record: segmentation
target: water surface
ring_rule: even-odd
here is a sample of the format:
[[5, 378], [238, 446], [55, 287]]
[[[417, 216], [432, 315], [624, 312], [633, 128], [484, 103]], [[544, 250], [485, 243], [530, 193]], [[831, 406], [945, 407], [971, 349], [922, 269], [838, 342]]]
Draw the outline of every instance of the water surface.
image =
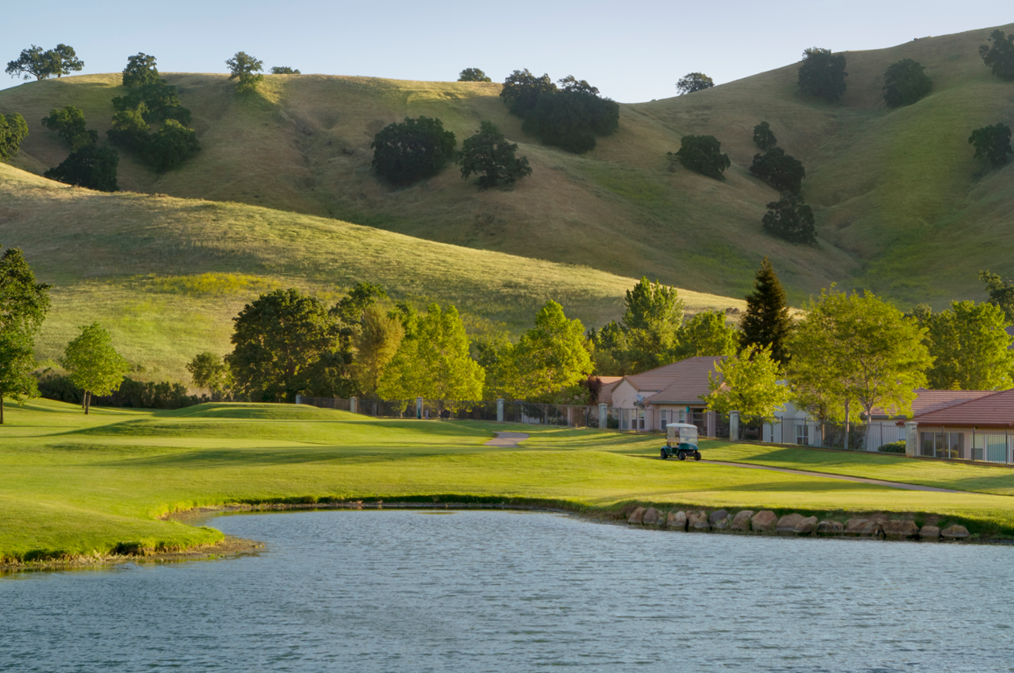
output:
[[266, 542], [267, 550], [256, 557], [165, 565], [128, 565], [109, 570], [22, 574], [0, 579], [0, 671], [391, 671], [518, 672], [564, 667], [585, 671], [1014, 671], [1014, 547], [682, 534], [598, 524], [560, 515], [504, 512], [330, 511], [218, 517], [211, 523], [227, 533]]

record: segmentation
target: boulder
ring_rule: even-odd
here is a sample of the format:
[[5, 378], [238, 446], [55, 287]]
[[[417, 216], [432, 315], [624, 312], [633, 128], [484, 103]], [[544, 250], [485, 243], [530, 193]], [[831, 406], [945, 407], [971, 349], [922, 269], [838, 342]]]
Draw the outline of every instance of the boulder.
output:
[[794, 533], [794, 530], [797, 524], [798, 524], [805, 519], [801, 514], [793, 513], [782, 517], [777, 521], [776, 528], [776, 532], [780, 533]]
[[847, 520], [845, 528], [845, 534], [864, 537], [871, 537], [878, 536], [881, 531], [881, 526], [878, 522], [868, 519], [855, 518]]
[[683, 531], [687, 531], [687, 516], [685, 512], [681, 511], [673, 511], [668, 513], [666, 525], [667, 529], [672, 530]]
[[638, 507], [631, 513], [628, 519], [628, 524], [643, 524], [643, 517], [646, 511], [646, 509], [642, 507]]
[[708, 519], [709, 523], [713, 526], [717, 523], [724, 520], [728, 518], [729, 514], [725, 509], [721, 509], [713, 512], [709, 515]]
[[647, 509], [644, 513], [642, 517], [642, 523], [645, 525], [656, 525], [661, 517], [659, 513], [655, 508], [652, 507]]
[[792, 532], [797, 535], [811, 535], [816, 530], [818, 523], [817, 517], [813, 516], [803, 519], [797, 523]]
[[882, 523], [882, 530], [886, 538], [897, 539], [909, 539], [919, 535], [919, 528], [914, 521], [908, 520], [890, 520]]
[[698, 511], [688, 514], [688, 530], [693, 531], [705, 532], [710, 531], [711, 527], [708, 518], [707, 513], [703, 511]]
[[775, 533], [778, 517], [771, 511], [766, 510], [756, 513], [751, 519], [751, 527], [754, 532], [771, 533]]
[[826, 520], [820, 522], [817, 527], [817, 531], [818, 535], [841, 535], [844, 531], [844, 526], [841, 522]]
[[924, 525], [919, 529], [919, 538], [923, 540], [932, 541], [939, 541], [941, 534], [940, 528], [936, 526]]
[[963, 526], [955, 524], [940, 531], [941, 537], [946, 540], [962, 540], [969, 537], [969, 531]]
[[730, 527], [732, 530], [743, 531], [750, 531], [750, 522], [751, 518], [754, 514], [754, 512], [750, 510], [744, 510], [737, 513], [733, 518]]

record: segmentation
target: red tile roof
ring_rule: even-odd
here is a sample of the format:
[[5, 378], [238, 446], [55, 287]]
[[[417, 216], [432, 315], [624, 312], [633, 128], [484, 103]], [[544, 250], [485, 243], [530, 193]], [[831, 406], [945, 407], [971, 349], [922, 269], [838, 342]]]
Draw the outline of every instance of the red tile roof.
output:
[[912, 419], [922, 426], [981, 427], [1014, 427], [1014, 389], [1000, 392], [996, 392], [968, 401], [915, 415]]
[[[998, 391], [933, 390], [921, 388], [915, 390], [917, 396], [913, 403], [912, 416], [916, 416], [945, 408], [990, 395], [994, 394]], [[889, 415], [881, 408], [875, 407], [871, 413], [874, 418], [897, 418], [899, 415]]]

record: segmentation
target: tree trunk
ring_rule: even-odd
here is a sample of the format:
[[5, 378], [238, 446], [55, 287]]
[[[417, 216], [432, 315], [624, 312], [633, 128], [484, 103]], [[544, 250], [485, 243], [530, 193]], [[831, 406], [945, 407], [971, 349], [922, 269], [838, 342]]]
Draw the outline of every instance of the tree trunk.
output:
[[1, 426], [4, 422], [4, 400], [2, 395], [0, 395], [0, 424]]
[[844, 405], [845, 411], [845, 438], [844, 449], [849, 451], [850, 417], [850, 400], [846, 400]]
[[84, 410], [86, 415], [89, 415], [91, 393], [89, 391], [85, 391], [84, 396]]

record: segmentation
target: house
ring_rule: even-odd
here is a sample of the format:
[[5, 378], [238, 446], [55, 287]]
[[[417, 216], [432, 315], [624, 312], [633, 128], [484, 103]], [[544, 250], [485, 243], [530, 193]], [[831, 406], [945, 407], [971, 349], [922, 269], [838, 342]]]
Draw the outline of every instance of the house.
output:
[[998, 392], [988, 392], [960, 402], [941, 407], [929, 408], [913, 415], [912, 420], [895, 422], [905, 429], [906, 455], [991, 462], [1009, 464], [1014, 462], [1014, 389]]
[[701, 436], [716, 436], [716, 418], [714, 412], [705, 411], [706, 405], [701, 398], [709, 393], [708, 375], [715, 372], [715, 364], [725, 356], [702, 356], [690, 358], [639, 374], [625, 376], [611, 387], [609, 394], [610, 409], [613, 416], [619, 420], [619, 429], [624, 430], [646, 431], [664, 430], [666, 424], [674, 422], [688, 422], [697, 425]]

